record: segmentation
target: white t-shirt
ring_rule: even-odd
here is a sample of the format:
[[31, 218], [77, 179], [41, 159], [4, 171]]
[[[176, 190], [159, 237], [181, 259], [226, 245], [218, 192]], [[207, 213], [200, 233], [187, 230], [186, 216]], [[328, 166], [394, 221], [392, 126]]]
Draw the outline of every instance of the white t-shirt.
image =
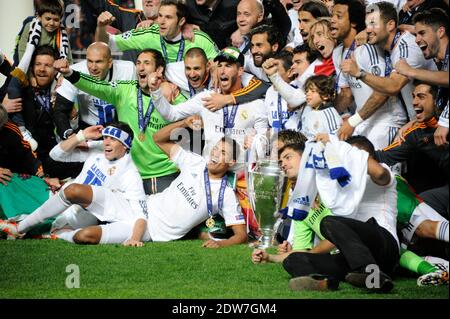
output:
[[[90, 125], [96, 125], [100, 123], [109, 123], [114, 119], [115, 113], [115, 109], [113, 105], [86, 93], [78, 89], [68, 81], [64, 79], [61, 86], [57, 90], [56, 92], [68, 100], [78, 104], [79, 116], [82, 121]], [[105, 80], [109, 81], [122, 80], [134, 80], [136, 76], [135, 67], [133, 63], [129, 61], [113, 61], [113, 65], [107, 75]], [[82, 61], [71, 66], [72, 69], [86, 74], [90, 74], [87, 67], [87, 61]]]
[[[177, 62], [169, 63], [166, 65], [165, 76], [168, 81], [176, 85], [185, 93], [185, 96], [190, 96], [189, 82], [185, 74], [185, 66], [184, 61], [179, 61]], [[253, 75], [248, 73], [244, 72], [241, 77], [241, 81], [243, 86], [247, 86], [253, 77]], [[211, 89], [213, 84], [210, 80], [206, 89]], [[204, 90], [194, 90], [194, 95], [199, 93]]]
[[360, 203], [355, 213], [347, 217], [349, 217], [364, 222], [373, 217], [379, 225], [389, 231], [398, 243], [397, 230], [396, 232], [397, 214], [397, 197], [396, 180], [394, 175], [386, 164], [379, 163], [390, 172], [391, 178], [390, 183], [385, 186], [381, 186], [374, 183], [369, 175], [367, 175], [367, 182], [365, 191]]
[[[224, 133], [224, 108], [214, 112], [212, 112], [203, 106], [202, 98], [207, 96], [213, 91], [207, 90], [196, 95], [187, 101], [176, 105], [171, 105], [162, 95], [160, 89], [151, 94], [155, 105], [161, 116], [169, 121], [177, 121], [196, 114], [200, 115], [203, 121], [205, 138], [205, 143], [204, 156], [208, 157], [210, 151], [220, 138], [226, 135], [234, 139], [240, 144], [241, 148], [239, 162], [243, 161], [244, 152], [243, 151], [245, 136], [251, 134], [256, 130], [256, 134], [265, 134], [268, 128], [267, 112], [262, 99], [258, 99], [238, 106], [235, 118], [234, 127], [228, 129]], [[232, 111], [232, 106], [226, 106], [230, 119]]]
[[[207, 164], [206, 160], [199, 155], [179, 149], [172, 159], [181, 171], [179, 176], [161, 193], [151, 195], [147, 197], [148, 214], [148, 230], [153, 241], [167, 241], [179, 239], [185, 235], [188, 231], [208, 218], [208, 213], [205, 189], [204, 170]], [[210, 179], [213, 208], [213, 211], [218, 213], [223, 216], [226, 226], [245, 224], [244, 216], [242, 215], [240, 207], [233, 190], [230, 186], [226, 186], [222, 211], [218, 212], [218, 200], [221, 184], [221, 180], [214, 180]]]
[[56, 145], [50, 152], [51, 158], [57, 161], [66, 162], [84, 162], [82, 170], [73, 182], [81, 184], [104, 187], [121, 194], [129, 202], [133, 212], [136, 217], [144, 217], [145, 205], [145, 194], [141, 177], [129, 154], [125, 154], [122, 158], [112, 161], [107, 160], [103, 152], [103, 142], [99, 141], [88, 142], [89, 151], [84, 151], [77, 148], [69, 152], [65, 152], [61, 149], [60, 144]]
[[[426, 60], [420, 48], [415, 41], [415, 37], [409, 32], [402, 33], [397, 42], [390, 55], [393, 68], [400, 59], [405, 59], [410, 66], [415, 69], [426, 69], [432, 71], [437, 71], [437, 67], [433, 59]], [[413, 106], [413, 101], [412, 94], [414, 90], [413, 79], [411, 79], [401, 90], [401, 95], [405, 103], [410, 120], [417, 118]]]
[[[338, 84], [339, 88], [346, 87], [350, 87], [353, 95], [356, 106], [356, 111], [362, 109], [366, 102], [373, 92], [373, 89], [362, 81], [340, 71], [340, 67], [343, 59], [347, 55], [348, 49], [343, 53], [343, 45], [341, 44], [333, 50], [333, 60], [336, 70], [338, 70]], [[386, 103], [367, 119], [363, 122], [369, 125], [374, 126], [381, 123], [383, 126], [400, 127], [406, 123], [406, 112], [404, 108], [401, 104], [397, 96], [393, 96], [388, 99]], [[359, 67], [363, 70], [376, 76], [384, 77], [386, 65], [383, 52], [378, 46], [367, 44], [356, 48], [354, 52], [355, 59]]]
[[269, 79], [264, 71], [262, 67], [259, 67], [255, 66], [254, 62], [253, 57], [250, 51], [243, 56], [245, 57], [244, 70], [245, 71], [252, 74], [262, 81], [267, 82], [269, 82]]

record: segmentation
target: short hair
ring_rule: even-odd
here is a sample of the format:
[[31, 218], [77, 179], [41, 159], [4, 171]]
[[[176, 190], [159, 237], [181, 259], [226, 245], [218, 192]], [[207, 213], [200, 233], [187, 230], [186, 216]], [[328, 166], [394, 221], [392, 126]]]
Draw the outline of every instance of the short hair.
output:
[[330, 13], [328, 9], [324, 3], [320, 1], [312, 0], [307, 2], [306, 2], [299, 8], [298, 12], [303, 11], [309, 12], [315, 19], [322, 17], [330, 17]]
[[306, 56], [309, 63], [311, 63], [315, 61], [319, 56], [318, 52], [310, 48], [308, 44], [304, 43], [303, 44], [296, 46], [293, 50], [293, 55], [305, 52], [307, 53]]
[[331, 23], [330, 18], [321, 18], [312, 24], [310, 30], [308, 40], [308, 44], [312, 49], [312, 50], [316, 51], [314, 47], [313, 38], [314, 38], [313, 31], [319, 25], [326, 29], [326, 35], [330, 40], [334, 41], [336, 40], [332, 38], [331, 33]]
[[364, 136], [359, 135], [355, 135], [348, 138], [348, 139], [345, 141], [351, 145], [356, 145], [360, 146], [360, 148], [368, 152], [371, 157], [375, 157], [375, 148], [371, 141], [366, 137]]
[[273, 58], [281, 61], [285, 70], [289, 70], [291, 67], [293, 63], [292, 60], [293, 56], [292, 52], [291, 52], [287, 50], [281, 50], [280, 52], [276, 53], [273, 57]]
[[277, 51], [278, 53], [285, 45], [285, 41], [282, 35], [278, 29], [274, 26], [266, 24], [265, 24], [255, 27], [250, 31], [249, 36], [250, 40], [254, 35], [259, 34], [267, 34], [267, 41], [271, 44], [269, 45], [273, 45], [277, 43], [279, 44]]
[[236, 140], [228, 136], [223, 136], [220, 141], [225, 143], [229, 145], [232, 149], [232, 160], [236, 162], [239, 157], [240, 153], [240, 147]]
[[313, 75], [307, 79], [304, 85], [304, 89], [305, 93], [313, 84], [316, 87], [319, 94], [321, 98], [325, 101], [330, 102], [334, 100], [335, 94], [334, 80], [333, 77], [329, 77], [324, 75]]
[[380, 12], [380, 16], [383, 20], [383, 21], [386, 25], [390, 20], [394, 20], [396, 26], [397, 24], [398, 26], [398, 15], [396, 9], [392, 3], [384, 1], [381, 2], [373, 3], [366, 8], [366, 14], [378, 11]]
[[145, 53], [151, 53], [155, 61], [155, 69], [156, 69], [161, 66], [162, 68], [163, 66], [163, 72], [165, 72], [166, 66], [166, 62], [161, 52], [155, 49], [144, 49], [138, 53], [137, 58], [142, 54]]
[[196, 47], [192, 47], [194, 48], [190, 48], [185, 54], [185, 58], [191, 58], [198, 57], [198, 56], [202, 57], [205, 62], [208, 62], [208, 59], [205, 52], [202, 48]]
[[356, 26], [355, 28], [358, 33], [362, 31], [366, 28], [365, 23], [365, 5], [359, 0], [335, 0], [333, 5], [346, 5], [348, 9], [347, 9], [349, 17], [350, 23], [354, 23]]
[[281, 154], [288, 149], [290, 149], [296, 152], [301, 155], [303, 154], [305, 148], [305, 144], [303, 143], [291, 143], [293, 144], [288, 144], [283, 146], [278, 152], [278, 158], [280, 158]]
[[435, 32], [439, 27], [443, 26], [445, 28], [445, 32], [448, 37], [448, 31], [449, 23], [448, 21], [449, 17], [445, 11], [439, 8], [431, 8], [433, 9], [417, 12], [413, 17], [413, 23], [421, 23], [432, 27]]
[[30, 64], [32, 66], [34, 66], [35, 62], [37, 56], [43, 55], [47, 55], [53, 57], [55, 61], [56, 60], [59, 59], [59, 51], [48, 45], [43, 45], [37, 47], [32, 56]]
[[278, 132], [278, 134], [277, 139], [285, 144], [285, 145], [297, 143], [305, 143], [307, 139], [303, 134], [297, 131], [288, 129], [289, 130], [282, 130]]
[[425, 85], [429, 87], [429, 93], [432, 95], [433, 99], [437, 99], [438, 87], [427, 82], [415, 79], [413, 82], [414, 87], [416, 87], [419, 85]]
[[8, 121], [8, 113], [4, 106], [0, 103], [0, 130]]
[[180, 18], [186, 18], [187, 14], [187, 8], [183, 1], [175, 0], [162, 0], [160, 4], [160, 7], [165, 6], [175, 6], [176, 8], [176, 16], [177, 14], [178, 21], [182, 19]]
[[63, 17], [64, 13], [64, 5], [62, 1], [60, 0], [41, 0], [38, 4], [37, 8], [36, 9], [38, 16], [42, 16], [45, 13], [49, 13]]

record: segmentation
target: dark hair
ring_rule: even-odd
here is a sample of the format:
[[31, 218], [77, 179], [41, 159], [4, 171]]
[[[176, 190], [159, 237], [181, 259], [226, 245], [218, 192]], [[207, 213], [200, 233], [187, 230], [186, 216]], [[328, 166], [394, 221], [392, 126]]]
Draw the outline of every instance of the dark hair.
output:
[[314, 50], [311, 49], [308, 44], [304, 43], [303, 44], [296, 46], [293, 50], [293, 55], [300, 53], [306, 52], [307, 54], [306, 56], [309, 63], [311, 63], [316, 60], [319, 56], [318, 52]]
[[250, 40], [254, 35], [259, 34], [267, 34], [267, 40], [270, 44], [271, 45], [278, 43], [278, 47], [277, 52], [279, 52], [285, 45], [285, 41], [282, 35], [279, 30], [275, 26], [264, 24], [259, 26], [255, 27], [250, 31], [249, 36]]
[[280, 52], [276, 53], [273, 57], [273, 58], [281, 61], [285, 70], [289, 70], [291, 67], [293, 63], [292, 60], [293, 56], [292, 52], [285, 50], [281, 50]]
[[142, 54], [145, 53], [151, 53], [155, 61], [155, 69], [156, 69], [161, 66], [162, 68], [163, 66], [163, 73], [165, 72], [166, 64], [166, 62], [161, 52], [155, 49], [144, 49], [138, 53], [137, 58]]
[[62, 1], [60, 0], [41, 0], [37, 7], [37, 12], [38, 16], [42, 16], [43, 14], [48, 12], [49, 13], [60, 16], [62, 18], [64, 14], [64, 5]]
[[205, 62], [208, 62], [208, 58], [207, 58], [206, 54], [202, 48], [197, 47], [193, 47], [186, 51], [185, 56], [186, 59], [187, 57], [191, 58], [199, 56], [202, 57]]
[[313, 75], [307, 79], [304, 85], [304, 91], [306, 92], [308, 88], [312, 85], [314, 85], [317, 89], [320, 96], [324, 101], [329, 102], [333, 101], [335, 94], [334, 80], [333, 77], [328, 77], [324, 75]]
[[307, 139], [303, 134], [297, 131], [293, 130], [282, 130], [278, 132], [278, 134], [277, 139], [287, 145], [289, 144], [300, 143], [305, 143]]
[[288, 144], [279, 149], [278, 154], [278, 159], [285, 150], [290, 149], [296, 152], [301, 155], [302, 155], [305, 148], [305, 144], [303, 143], [291, 143], [293, 144]]
[[394, 20], [395, 21], [395, 25], [398, 25], [398, 15], [396, 9], [393, 4], [385, 1], [374, 3], [373, 3], [366, 8], [366, 14], [378, 11], [380, 12], [380, 17], [382, 18], [384, 23], [387, 24], [390, 20]]
[[429, 93], [432, 95], [433, 99], [436, 99], [438, 91], [438, 87], [434, 85], [431, 85], [431, 84], [424, 81], [419, 80], [415, 79], [413, 82], [414, 87], [416, 87], [419, 85], [425, 85], [429, 87]]
[[333, 5], [343, 5], [347, 6], [347, 9], [350, 22], [356, 25], [355, 28], [357, 32], [358, 33], [364, 30], [366, 26], [365, 25], [365, 5], [359, 0], [335, 0]]
[[368, 152], [371, 157], [375, 157], [375, 150], [374, 146], [370, 140], [367, 137], [359, 135], [355, 135], [357, 136], [352, 136], [347, 139], [346, 142], [352, 145], [357, 145], [362, 149]]
[[238, 143], [232, 138], [227, 136], [223, 136], [220, 141], [223, 142], [224, 142], [229, 145], [232, 149], [232, 160], [236, 162], [239, 157], [240, 153], [240, 147]]
[[162, 0], [160, 4], [160, 7], [165, 6], [175, 6], [176, 8], [176, 14], [179, 22], [181, 19], [182, 18], [186, 18], [187, 14], [187, 8], [185, 4], [181, 1], [177, 0]]
[[413, 23], [420, 23], [431, 26], [435, 32], [441, 26], [445, 27], [445, 32], [448, 37], [448, 28], [449, 24], [448, 20], [449, 18], [446, 12], [439, 8], [432, 8], [432, 9], [420, 12], [420, 11], [416, 13], [413, 17]]
[[54, 58], [54, 60], [60, 59], [59, 58], [59, 51], [48, 45], [43, 45], [37, 47], [32, 56], [31, 63], [29, 64], [33, 66], [35, 63], [36, 57], [42, 55], [48, 55]]
[[117, 128], [127, 133], [131, 138], [132, 141], [134, 137], [134, 134], [132, 130], [128, 124], [124, 122], [120, 121], [114, 121], [105, 125], [105, 127], [108, 126], [112, 126]]
[[323, 2], [319, 1], [312, 0], [312, 1], [305, 2], [299, 9], [298, 12], [304, 11], [308, 12], [316, 19], [322, 17], [330, 17], [330, 13], [327, 8]]

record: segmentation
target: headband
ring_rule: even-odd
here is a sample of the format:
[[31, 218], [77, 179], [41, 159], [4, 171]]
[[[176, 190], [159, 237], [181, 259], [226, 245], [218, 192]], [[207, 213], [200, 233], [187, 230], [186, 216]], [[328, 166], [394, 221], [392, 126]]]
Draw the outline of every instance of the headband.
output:
[[114, 138], [118, 140], [128, 148], [126, 149], [130, 149], [132, 145], [132, 140], [129, 134], [122, 130], [116, 127], [111, 126], [107, 126], [107, 127], [103, 129], [102, 134], [104, 136], [108, 136]]

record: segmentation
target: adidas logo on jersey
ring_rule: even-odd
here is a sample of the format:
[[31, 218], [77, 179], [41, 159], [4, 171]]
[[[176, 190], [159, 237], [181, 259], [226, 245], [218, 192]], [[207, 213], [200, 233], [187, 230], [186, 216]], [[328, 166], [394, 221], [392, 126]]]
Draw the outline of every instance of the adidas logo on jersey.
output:
[[309, 196], [304, 196], [306, 197], [301, 197], [294, 199], [294, 201], [293, 202], [301, 205], [310, 206], [310, 203]]

